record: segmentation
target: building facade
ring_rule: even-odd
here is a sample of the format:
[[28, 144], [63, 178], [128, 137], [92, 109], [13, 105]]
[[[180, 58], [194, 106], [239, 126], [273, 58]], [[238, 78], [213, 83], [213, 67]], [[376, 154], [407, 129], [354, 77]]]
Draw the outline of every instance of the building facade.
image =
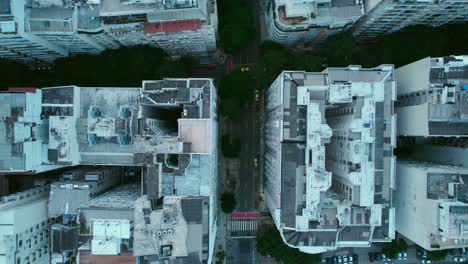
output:
[[364, 14], [363, 4], [362, 1], [334, 0], [309, 0], [305, 1], [273, 0], [267, 0], [264, 4], [265, 8], [264, 12], [265, 22], [266, 39], [285, 45], [290, 46], [309, 47], [314, 45], [325, 39], [329, 36], [342, 31], [348, 28]]
[[27, 0], [6, 0], [1, 2], [0, 19], [0, 57], [27, 63], [50, 62], [58, 58], [68, 56], [69, 52], [65, 48], [58, 46], [27, 31], [25, 23], [26, 19], [25, 6]]
[[468, 86], [468, 56], [452, 56], [433, 58], [428, 57], [399, 68], [395, 72], [398, 89], [398, 99], [396, 105], [396, 110], [398, 117], [398, 134], [401, 136], [420, 136], [425, 137], [440, 136], [447, 137], [454, 136], [459, 137], [468, 136]]
[[394, 225], [395, 217], [391, 199], [394, 186], [395, 159], [392, 152], [396, 144], [395, 116], [392, 107], [396, 92], [393, 65], [383, 65], [372, 69], [363, 69], [358, 66], [350, 66], [346, 68], [329, 68], [320, 73], [302, 72], [283, 72], [268, 89], [265, 96], [266, 104], [265, 114], [264, 189], [266, 202], [284, 242], [289, 246], [308, 253], [318, 253], [343, 247], [369, 247], [372, 242], [388, 242], [395, 237]]
[[210, 53], [216, 51], [217, 27], [218, 20], [215, 0], [172, 0], [136, 1], [106, 0], [75, 1], [71, 0], [58, 1], [53, 0], [7, 0], [1, 2], [0, 19], [0, 57], [27, 63], [38, 63], [51, 62], [58, 58], [81, 53], [98, 53], [108, 49], [114, 49], [124, 46], [147, 45], [161, 48], [170, 55], [197, 55]]
[[398, 31], [405, 27], [419, 25], [431, 26], [435, 27], [449, 23], [462, 23], [468, 21], [468, 3], [463, 0], [379, 0], [375, 1], [365, 1], [366, 16], [361, 19], [356, 25], [353, 34], [358, 40], [365, 41], [369, 41], [374, 40], [382, 35]]
[[78, 171], [79, 177], [68, 180], [63, 180], [50, 184], [50, 191], [48, 209], [48, 216], [51, 218], [65, 216], [69, 218], [76, 216], [81, 205], [95, 197], [116, 186], [122, 182], [123, 170], [121, 167], [114, 166], [116, 167], [106, 166], [108, 167], [102, 167], [82, 169]]
[[107, 49], [114, 49], [120, 47], [119, 43], [114, 40], [109, 36], [106, 35], [102, 27], [102, 22], [99, 16], [99, 9], [97, 5], [92, 5], [85, 3], [79, 3], [75, 1], [34, 0], [25, 5], [25, 31], [51, 43], [67, 50], [70, 54], [87, 53], [99, 53]]
[[13, 263], [18, 264], [26, 263], [37, 264], [49, 263], [50, 258], [49, 239], [49, 222], [47, 214], [47, 201], [48, 189], [44, 187], [39, 187], [11, 195], [2, 197], [0, 204], [0, 264], [9, 264]]
[[395, 193], [394, 203], [396, 210], [396, 231], [427, 250], [437, 250], [466, 247], [468, 243], [468, 230], [466, 224], [468, 220], [467, 186], [468, 176], [468, 169], [460, 167], [442, 165], [435, 163], [429, 163], [399, 160], [397, 164], [397, 185]]
[[108, 34], [124, 46], [130, 46], [143, 44], [161, 48], [169, 54], [175, 55], [205, 54], [216, 50], [216, 43], [218, 23], [216, 1], [210, 0], [174, 0], [164, 1], [160, 0], [152, 1], [138, 1], [102, 0], [100, 6], [100, 16], [103, 21], [103, 28]]

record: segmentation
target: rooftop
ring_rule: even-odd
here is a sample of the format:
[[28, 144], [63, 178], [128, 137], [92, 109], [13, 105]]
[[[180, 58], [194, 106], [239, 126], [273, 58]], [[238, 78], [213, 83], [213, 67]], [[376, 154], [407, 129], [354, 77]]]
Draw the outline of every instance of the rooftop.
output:
[[[283, 72], [277, 79], [278, 85], [270, 87], [267, 103], [272, 110], [267, 131], [268, 137], [278, 138], [279, 142], [268, 144], [268, 149], [279, 149], [278, 161], [273, 161], [271, 166], [278, 167], [275, 163], [280, 162], [280, 193], [268, 193], [267, 197], [278, 197], [275, 205], [269, 204], [270, 209], [276, 206], [281, 211], [276, 225], [290, 230], [283, 229], [285, 241], [310, 253], [332, 249], [353, 240], [362, 241], [363, 245], [369, 245], [371, 241], [388, 241], [393, 238], [390, 201], [390, 186], [391, 170], [383, 166], [394, 166], [392, 138], [396, 132], [388, 124], [392, 123], [392, 103], [394, 90], [393, 67], [387, 64], [373, 69], [362, 69], [356, 66], [345, 68], [329, 68], [321, 73], [295, 72]], [[346, 231], [337, 232], [341, 227], [345, 227]], [[354, 225], [367, 226], [359, 229]], [[267, 177], [274, 177], [276, 171]], [[279, 130], [277, 120], [281, 120]], [[387, 122], [387, 129], [382, 125]], [[325, 236], [324, 230], [330, 231]], [[304, 232], [299, 235], [296, 231]]]
[[343, 27], [347, 24], [354, 22], [363, 15], [363, 6], [361, 2], [357, 2], [353, 0], [343, 0], [317, 1], [314, 0], [301, 2], [297, 1], [275, 0], [275, 5], [277, 8], [278, 20], [282, 23], [282, 27], [306, 29], [310, 24], [311, 25], [334, 28], [337, 27]]
[[[134, 254], [151, 261], [160, 260], [165, 260], [176, 263], [181, 260], [192, 260], [184, 263], [202, 263], [206, 260], [202, 252], [203, 248], [208, 246], [208, 225], [208, 199], [202, 198], [184, 198], [175, 196], [162, 198], [157, 201], [148, 201], [144, 195], [137, 201], [135, 209]], [[147, 234], [155, 234], [155, 236], [150, 236]]]

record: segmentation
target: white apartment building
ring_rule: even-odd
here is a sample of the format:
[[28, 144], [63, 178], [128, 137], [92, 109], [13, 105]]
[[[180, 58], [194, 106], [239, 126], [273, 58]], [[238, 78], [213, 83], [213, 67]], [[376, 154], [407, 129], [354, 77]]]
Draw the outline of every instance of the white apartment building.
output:
[[106, 166], [108, 167], [86, 168], [79, 171], [81, 177], [70, 180], [63, 180], [50, 184], [50, 191], [48, 209], [48, 216], [52, 218], [53, 217], [66, 216], [70, 218], [78, 213], [80, 206], [95, 197], [120, 183], [123, 172], [121, 167], [116, 167]]
[[35, 172], [37, 173], [63, 167], [63, 164], [51, 164], [45, 158], [47, 153], [48, 129], [48, 122], [41, 118], [42, 105], [41, 107], [42, 93], [41, 89], [31, 88], [14, 88], [4, 93], [0, 93], [0, 173], [31, 173]]
[[161, 48], [170, 55], [177, 55], [206, 54], [216, 50], [217, 27], [218, 22], [216, 0], [156, 0], [148, 1], [96, 0], [82, 1], [66, 0], [62, 1], [50, 0], [4, 0], [0, 5], [0, 57], [27, 63], [38, 63], [51, 62], [60, 57], [65, 57], [71, 54], [86, 53], [98, 53], [108, 49], [113, 49], [123, 46], [148, 45]]
[[32, 0], [30, 4], [25, 6], [25, 12], [26, 16], [25, 27], [26, 31], [65, 49], [73, 54], [82, 53], [98, 53], [108, 49], [113, 49], [121, 46], [109, 36], [106, 35], [101, 25], [101, 19], [99, 16], [99, 5], [81, 4], [68, 0], [64, 1], [46, 0]]
[[345, 30], [354, 24], [360, 17], [364, 15], [363, 0], [278, 0], [266, 0], [264, 13], [265, 21], [266, 39], [285, 45], [290, 46], [309, 47], [314, 45], [325, 39], [329, 36]]
[[27, 63], [51, 62], [60, 57], [64, 57], [69, 55], [69, 52], [64, 48], [56, 45], [29, 32], [27, 32], [25, 23], [26, 19], [26, 15], [25, 8], [26, 0], [5, 0], [0, 3], [0, 57]]
[[79, 210], [81, 215], [78, 220], [83, 227], [79, 235], [81, 240], [86, 242], [80, 245], [77, 254], [77, 263], [136, 263], [136, 258], [133, 254], [134, 246], [133, 240], [134, 226], [134, 209], [136, 201], [141, 195], [141, 189], [139, 184], [128, 184], [119, 186], [96, 197], [81, 205]]
[[398, 117], [398, 134], [401, 136], [421, 136], [425, 137], [434, 136], [442, 136], [446, 137], [453, 136], [468, 136], [468, 56], [452, 56], [433, 58], [428, 57], [396, 69], [395, 73], [398, 89], [398, 99], [396, 105], [396, 110]]
[[103, 26], [108, 34], [114, 38], [120, 43], [125, 46], [139, 45], [143, 44], [161, 48], [171, 55], [202, 54], [211, 52], [216, 50], [217, 24], [218, 23], [216, 1], [212, 0], [156, 0], [152, 1], [114, 0], [100, 0], [100, 15], [103, 21]]
[[370, 0], [365, 2], [365, 11], [366, 15], [357, 23], [353, 33], [355, 37], [362, 41], [368, 41], [376, 39], [382, 35], [398, 31], [407, 26], [422, 25], [435, 27], [449, 23], [462, 23], [468, 21], [468, 2], [464, 0]]
[[[0, 94], [1, 105], [0, 140], [0, 173], [6, 174], [28, 172], [32, 174], [66, 166], [84, 165], [133, 166], [144, 166], [141, 190], [148, 200], [154, 200], [163, 197], [176, 196], [182, 199], [181, 206], [185, 210], [185, 199], [190, 200], [187, 206], [200, 209], [196, 216], [203, 215], [203, 219], [196, 218], [195, 228], [203, 227], [203, 233], [197, 233], [203, 240], [203, 248], [190, 247], [189, 253], [197, 253], [200, 260], [211, 262], [213, 256], [217, 225], [217, 139], [216, 90], [212, 79], [193, 78], [189, 79], [178, 78], [143, 82], [141, 87], [130, 88], [120, 87], [87, 87], [67, 86], [38, 89], [20, 88]], [[54, 185], [49, 211], [52, 216], [74, 213], [75, 209], [97, 192], [103, 191], [96, 183], [70, 184], [59, 182]], [[147, 252], [137, 256], [150, 258], [160, 252]], [[190, 222], [191, 210], [182, 215]], [[26, 149], [29, 143], [33, 144], [34, 148]], [[100, 219], [106, 219], [111, 216], [102, 215]], [[33, 103], [24, 102], [30, 97]], [[180, 255], [174, 257], [193, 257]], [[172, 258], [168, 254], [163, 258]], [[98, 178], [94, 175], [90, 180]]]
[[44, 187], [39, 187], [0, 198], [0, 264], [24, 264], [28, 263], [35, 264], [40, 264], [49, 263], [50, 258], [49, 241], [49, 225], [47, 213], [47, 201], [48, 189]]
[[343, 247], [368, 247], [374, 242], [390, 242], [395, 233], [394, 226], [395, 217], [391, 199], [394, 186], [395, 159], [393, 155], [393, 149], [396, 145], [396, 122], [392, 107], [396, 94], [393, 65], [383, 65], [372, 69], [363, 69], [358, 66], [350, 66], [346, 68], [329, 68], [321, 72], [284, 71], [274, 82], [266, 92], [266, 106], [264, 166], [265, 175], [264, 188], [266, 202], [284, 242], [289, 246], [307, 253], [318, 253]]
[[434, 163], [429, 163], [402, 161], [397, 162], [397, 184], [394, 199], [394, 205], [396, 209], [396, 230], [401, 234], [427, 250], [437, 250], [466, 247], [468, 246], [468, 189], [468, 169], [460, 167], [441, 165]]

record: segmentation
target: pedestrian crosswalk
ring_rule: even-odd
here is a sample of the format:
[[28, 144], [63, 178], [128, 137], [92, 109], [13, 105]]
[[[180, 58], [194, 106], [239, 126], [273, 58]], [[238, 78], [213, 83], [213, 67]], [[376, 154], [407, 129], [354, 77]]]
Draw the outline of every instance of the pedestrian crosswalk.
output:
[[256, 231], [258, 222], [257, 220], [231, 220], [227, 222], [227, 227], [228, 231]]

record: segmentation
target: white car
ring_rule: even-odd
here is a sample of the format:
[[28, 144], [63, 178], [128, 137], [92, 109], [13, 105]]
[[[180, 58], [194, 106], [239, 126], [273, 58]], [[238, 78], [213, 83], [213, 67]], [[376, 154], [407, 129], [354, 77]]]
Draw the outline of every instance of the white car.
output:
[[397, 258], [397, 260], [401, 261], [403, 258], [403, 257], [402, 253], [398, 253]]
[[403, 252], [403, 260], [407, 260], [407, 252]]

